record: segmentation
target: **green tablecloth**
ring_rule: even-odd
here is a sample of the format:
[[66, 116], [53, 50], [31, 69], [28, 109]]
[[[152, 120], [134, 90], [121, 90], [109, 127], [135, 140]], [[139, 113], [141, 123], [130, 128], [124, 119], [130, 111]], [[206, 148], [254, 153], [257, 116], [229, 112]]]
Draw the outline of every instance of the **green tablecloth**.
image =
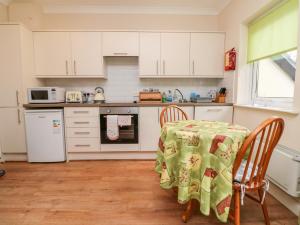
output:
[[173, 187], [178, 187], [178, 203], [185, 203], [192, 199], [197, 199], [200, 203], [200, 210], [204, 215], [209, 215], [211, 207], [214, 210], [218, 219], [223, 222], [227, 221], [232, 194], [232, 168], [236, 155], [244, 140], [249, 133], [249, 130], [243, 127], [222, 122], [186, 120], [188, 121], [182, 121], [167, 123], [161, 130], [161, 136], [159, 142], [159, 149], [157, 153], [156, 167], [155, 170], [161, 175], [160, 182], [160, 186], [165, 189], [169, 189]]

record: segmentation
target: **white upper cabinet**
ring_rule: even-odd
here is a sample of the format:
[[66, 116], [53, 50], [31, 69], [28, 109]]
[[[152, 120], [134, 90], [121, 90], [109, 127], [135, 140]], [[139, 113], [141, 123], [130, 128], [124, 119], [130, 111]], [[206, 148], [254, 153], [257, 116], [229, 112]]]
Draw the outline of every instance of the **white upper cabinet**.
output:
[[34, 32], [34, 50], [35, 56], [36, 76], [64, 76], [72, 74], [71, 67], [71, 59], [70, 36], [70, 32]]
[[190, 55], [190, 33], [161, 33], [161, 50], [162, 70], [162, 74], [169, 76], [188, 76], [190, 73], [190, 59], [189, 61]]
[[224, 63], [224, 49], [225, 33], [191, 33], [191, 53], [190, 57], [191, 69], [191, 75], [207, 77], [223, 77]]
[[139, 54], [139, 33], [137, 32], [103, 32], [103, 56], [138, 56]]
[[140, 33], [140, 43], [139, 64], [139, 75], [142, 76], [157, 76], [161, 74], [161, 62], [160, 58], [161, 42], [161, 34], [159, 33], [151, 33], [144, 32]]
[[102, 45], [102, 34], [99, 32], [71, 32], [72, 60], [72, 71], [74, 75], [79, 76], [97, 76], [103, 74], [103, 68]]

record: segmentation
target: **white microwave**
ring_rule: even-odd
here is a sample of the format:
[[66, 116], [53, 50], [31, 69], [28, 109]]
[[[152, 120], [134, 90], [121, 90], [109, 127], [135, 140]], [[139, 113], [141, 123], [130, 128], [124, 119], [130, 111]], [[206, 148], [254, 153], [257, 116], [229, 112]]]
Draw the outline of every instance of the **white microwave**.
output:
[[33, 88], [28, 88], [28, 92], [27, 94], [29, 103], [60, 103], [65, 101], [65, 90], [64, 88], [54, 87], [37, 87]]

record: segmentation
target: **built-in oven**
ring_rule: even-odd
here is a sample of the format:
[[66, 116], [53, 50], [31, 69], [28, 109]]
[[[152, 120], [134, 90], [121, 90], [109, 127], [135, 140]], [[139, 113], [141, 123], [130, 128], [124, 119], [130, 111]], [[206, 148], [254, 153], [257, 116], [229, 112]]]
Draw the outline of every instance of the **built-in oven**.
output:
[[[139, 141], [138, 128], [138, 120], [139, 122], [138, 113], [138, 107], [100, 107], [100, 126], [101, 146], [101, 150], [112, 149], [118, 149], [122, 150], [127, 148], [121, 148], [128, 144], [128, 151], [131, 150], [130, 146], [131, 144], [132, 150], [137, 150]], [[107, 118], [111, 115], [115, 115], [119, 116], [124, 115], [131, 117], [131, 122], [129, 126], [118, 126], [118, 138], [114, 140], [110, 139], [107, 134]], [[106, 146], [110, 145], [114, 145], [115, 143], [120, 146], [112, 148]]]

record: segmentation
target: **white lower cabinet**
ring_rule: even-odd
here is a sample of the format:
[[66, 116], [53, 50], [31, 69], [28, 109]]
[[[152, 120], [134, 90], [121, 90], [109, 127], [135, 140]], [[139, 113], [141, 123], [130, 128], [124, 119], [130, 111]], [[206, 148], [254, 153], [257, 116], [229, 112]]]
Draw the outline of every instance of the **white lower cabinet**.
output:
[[1, 149], [2, 153], [26, 153], [26, 142], [25, 137], [24, 120], [22, 116], [23, 114], [23, 110], [19, 108], [0, 108], [0, 139]]
[[[139, 133], [140, 147], [141, 151], [156, 151], [158, 148], [158, 143], [160, 135], [160, 114], [163, 108], [164, 107], [140, 107], [139, 112], [139, 116], [140, 120], [139, 123], [140, 125], [139, 129]], [[188, 115], [188, 119], [193, 119], [194, 117], [194, 107], [192, 106], [187, 106], [185, 107], [181, 107], [187, 114]]]
[[140, 147], [141, 151], [153, 151], [157, 150], [159, 137], [160, 135], [160, 126], [159, 119], [160, 107], [140, 107], [139, 112], [139, 137]]
[[195, 109], [195, 120], [201, 120], [220, 121], [225, 122], [232, 123], [233, 111], [233, 107], [231, 106], [196, 106]]
[[78, 108], [74, 107], [70, 107], [64, 109], [65, 119], [66, 145], [67, 153], [83, 153], [96, 152], [100, 152], [101, 147], [100, 146], [100, 127], [99, 112], [99, 108], [95, 107]]
[[66, 142], [66, 146], [68, 150], [68, 152], [99, 152], [100, 150], [100, 145], [99, 138], [67, 138]]

